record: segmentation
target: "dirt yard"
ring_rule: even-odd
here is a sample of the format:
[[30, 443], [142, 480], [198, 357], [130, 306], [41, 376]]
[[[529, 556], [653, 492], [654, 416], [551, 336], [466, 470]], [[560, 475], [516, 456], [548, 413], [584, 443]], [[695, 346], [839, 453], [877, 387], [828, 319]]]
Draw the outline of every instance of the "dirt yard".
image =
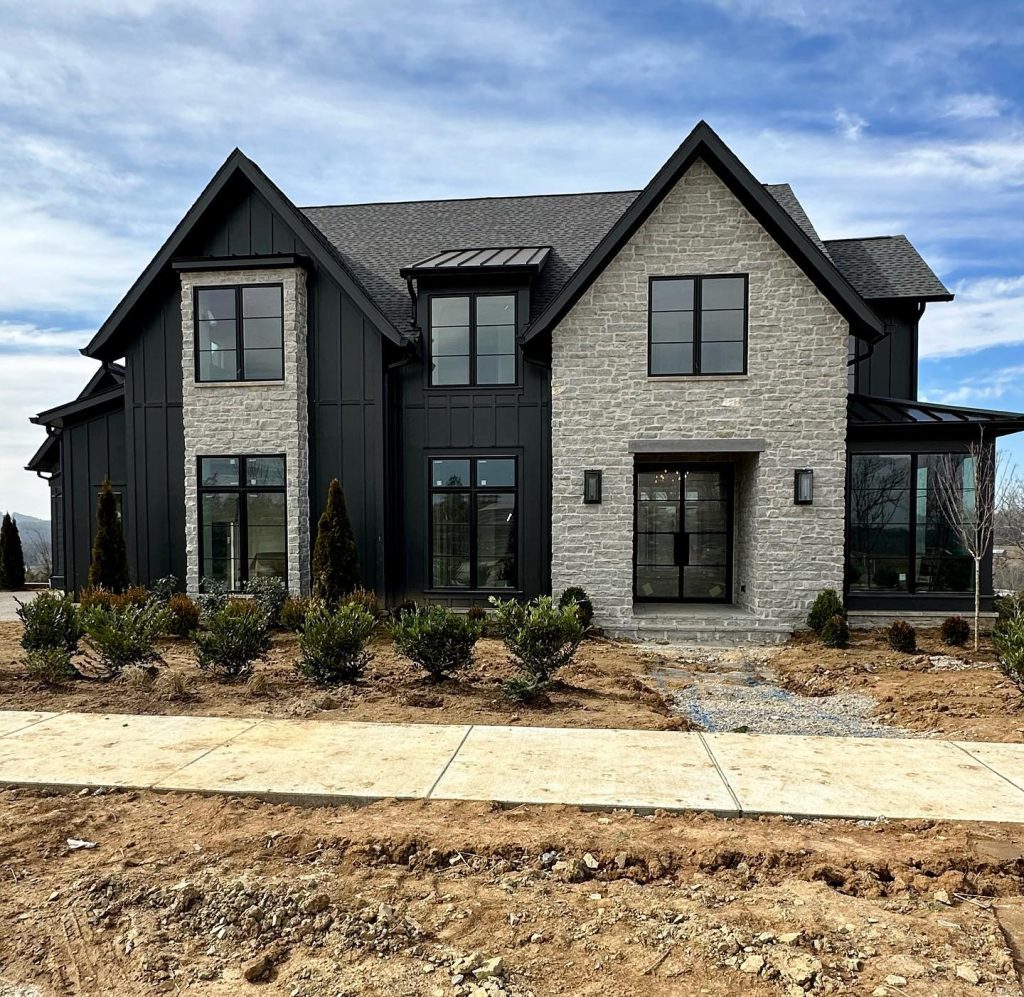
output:
[[[303, 809], [230, 799], [120, 792], [77, 795], [0, 791], [0, 919], [0, 992], [7, 997], [184, 993], [205, 997], [261, 993], [294, 997], [385, 995], [545, 997], [549, 995], [751, 995], [850, 994], [928, 995], [1021, 994], [1012, 956], [1024, 920], [1024, 829], [967, 825], [721, 820], [708, 817], [585, 813], [566, 808], [500, 810], [482, 804], [382, 803], [364, 808]], [[68, 838], [95, 845], [73, 849]]]
[[179, 672], [188, 682], [188, 697], [169, 698], [165, 681], [148, 681], [137, 670], [113, 681], [81, 680], [54, 690], [41, 685], [24, 672], [20, 622], [0, 623], [0, 708], [230, 716], [316, 717], [321, 720], [443, 723], [520, 724], [536, 726], [657, 729], [684, 729], [688, 725], [671, 715], [646, 671], [642, 650], [602, 640], [587, 640], [574, 664], [560, 673], [559, 680], [538, 702], [515, 704], [503, 699], [501, 684], [515, 673], [501, 642], [485, 638], [478, 643], [473, 668], [450, 681], [435, 683], [399, 654], [385, 637], [373, 640], [371, 663], [360, 682], [328, 691], [318, 689], [295, 670], [296, 638], [291, 635], [275, 635], [270, 659], [256, 665], [257, 680], [235, 685], [221, 683], [196, 668], [192, 645], [182, 640], [166, 640], [160, 649], [168, 670]]
[[977, 655], [970, 649], [951, 649], [943, 646], [936, 631], [918, 630], [918, 653], [906, 654], [891, 650], [880, 631], [853, 631], [851, 648], [840, 650], [828, 649], [808, 635], [798, 635], [771, 660], [771, 667], [783, 687], [806, 696], [824, 696], [851, 691], [869, 695], [879, 703], [872, 716], [886, 724], [950, 738], [990, 741], [1024, 741], [1024, 695], [995, 667], [995, 656], [987, 640]]

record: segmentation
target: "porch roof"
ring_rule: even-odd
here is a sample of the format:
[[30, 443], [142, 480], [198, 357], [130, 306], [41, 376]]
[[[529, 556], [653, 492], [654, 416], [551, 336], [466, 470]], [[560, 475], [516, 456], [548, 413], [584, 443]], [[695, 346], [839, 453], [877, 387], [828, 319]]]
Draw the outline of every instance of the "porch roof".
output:
[[929, 402], [852, 394], [848, 398], [848, 421], [851, 429], [864, 433], [906, 432], [931, 435], [962, 435], [981, 433], [990, 439], [1024, 430], [1024, 414], [937, 404]]

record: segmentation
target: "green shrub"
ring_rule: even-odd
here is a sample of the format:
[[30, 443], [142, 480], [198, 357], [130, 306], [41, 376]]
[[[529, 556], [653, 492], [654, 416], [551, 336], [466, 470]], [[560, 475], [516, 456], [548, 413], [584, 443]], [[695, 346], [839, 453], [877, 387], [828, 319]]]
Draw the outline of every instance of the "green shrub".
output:
[[192, 636], [199, 626], [201, 612], [199, 605], [187, 595], [180, 593], [174, 593], [166, 603], [167, 616], [166, 632], [171, 635], [186, 638]]
[[482, 622], [473, 620], [466, 614], [458, 614], [436, 604], [413, 613], [403, 613], [388, 628], [398, 651], [425, 669], [432, 679], [439, 680], [470, 665], [472, 661], [473, 648], [482, 631]]
[[815, 599], [807, 616], [807, 625], [812, 631], [820, 636], [826, 624], [837, 614], [845, 615], [844, 609], [841, 598], [834, 589], [826, 589], [821, 591]]
[[5, 512], [0, 526], [0, 590], [19, 590], [24, 588], [26, 579], [23, 549], [19, 530], [15, 519]]
[[383, 611], [379, 599], [375, 593], [361, 587], [357, 587], [343, 599], [343, 603], [356, 605], [360, 606], [372, 615], [378, 620], [382, 617]]
[[232, 681], [247, 677], [251, 672], [255, 661], [266, 657], [270, 647], [270, 628], [266, 615], [258, 604], [251, 600], [231, 600], [212, 613], [201, 618], [201, 625], [195, 637], [198, 668], [211, 672], [224, 681]]
[[27, 653], [25, 663], [29, 674], [38, 681], [50, 686], [57, 686], [77, 677], [78, 673], [71, 661], [71, 655], [66, 648], [53, 646], [35, 648]]
[[992, 639], [998, 655], [999, 666], [1003, 673], [1024, 692], [1024, 612], [1019, 612], [1001, 619], [993, 631]]
[[554, 672], [570, 663], [585, 635], [575, 604], [559, 607], [546, 595], [527, 603], [513, 601], [502, 601], [492, 597], [498, 631], [507, 648], [524, 672], [539, 685], [549, 681]]
[[88, 577], [89, 585], [117, 593], [123, 592], [130, 585], [126, 543], [116, 497], [108, 480], [104, 480], [97, 500], [96, 511], [96, 529], [91, 552], [91, 560]]
[[303, 629], [306, 616], [310, 606], [310, 600], [305, 597], [294, 597], [290, 596], [285, 601], [281, 609], [280, 624], [284, 629], [295, 632], [299, 632]]
[[833, 648], [845, 648], [849, 646], [850, 634], [846, 619], [841, 613], [837, 613], [827, 621], [821, 632], [821, 640], [825, 646]]
[[515, 676], [502, 683], [502, 694], [505, 699], [515, 703], [527, 702], [534, 698], [541, 690], [541, 685], [531, 677], [525, 676]]
[[992, 602], [993, 610], [997, 613], [999, 620], [1008, 619], [1024, 613], [1024, 593], [1016, 592], [1008, 595], [995, 597]]
[[888, 628], [886, 634], [888, 643], [894, 650], [906, 653], [912, 653], [916, 651], [916, 632], [913, 626], [903, 620], [896, 620]]
[[335, 477], [329, 484], [326, 507], [319, 520], [312, 561], [313, 588], [315, 596], [333, 605], [341, 601], [359, 585], [358, 554], [343, 491], [339, 482]]
[[161, 659], [155, 648], [155, 641], [167, 628], [167, 611], [155, 601], [141, 606], [132, 604], [116, 607], [94, 605], [83, 611], [83, 625], [90, 642], [110, 676], [118, 676], [128, 665], [138, 665]]
[[178, 592], [179, 586], [177, 577], [173, 575], [168, 575], [157, 579], [151, 583], [150, 589], [153, 597], [162, 603], [168, 603], [174, 594]]
[[210, 616], [214, 615], [224, 608], [228, 601], [228, 586], [222, 581], [215, 578], [203, 577], [200, 584], [200, 592], [197, 597], [198, 602], [202, 616]]
[[952, 616], [943, 620], [940, 630], [942, 642], [951, 647], [963, 647], [968, 642], [971, 632], [970, 625], [967, 620], [959, 616]]
[[558, 605], [561, 609], [570, 604], [575, 604], [584, 630], [588, 630], [592, 623], [594, 612], [593, 605], [587, 593], [581, 586], [569, 586], [561, 594]]
[[83, 632], [81, 616], [71, 597], [49, 590], [38, 593], [35, 599], [25, 602], [16, 599], [18, 616], [24, 627], [20, 644], [27, 652], [56, 648], [74, 654], [78, 648], [78, 644]]
[[260, 606], [267, 618], [269, 625], [273, 628], [279, 626], [282, 608], [288, 595], [286, 585], [282, 579], [274, 577], [256, 577], [248, 580], [245, 584], [244, 591], [249, 596]]
[[297, 666], [302, 674], [320, 684], [329, 685], [353, 681], [361, 675], [369, 658], [365, 646], [377, 623], [373, 615], [360, 605], [352, 603], [343, 604], [334, 610], [323, 600], [315, 600], [310, 607], [299, 640], [300, 657]]

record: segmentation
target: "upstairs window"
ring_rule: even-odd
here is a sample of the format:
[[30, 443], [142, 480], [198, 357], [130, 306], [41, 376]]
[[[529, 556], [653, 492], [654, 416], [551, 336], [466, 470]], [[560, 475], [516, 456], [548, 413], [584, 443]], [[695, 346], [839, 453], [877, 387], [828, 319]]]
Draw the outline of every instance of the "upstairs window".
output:
[[649, 376], [729, 375], [746, 373], [747, 333], [747, 275], [727, 275], [725, 276], [652, 278], [650, 283], [649, 348]]
[[478, 294], [454, 296], [435, 295], [430, 298], [430, 385], [435, 386], [513, 385], [517, 382], [516, 323], [516, 299], [514, 294]]
[[283, 376], [283, 292], [280, 284], [196, 288], [194, 310], [196, 320], [195, 341], [196, 377], [199, 382], [282, 380]]

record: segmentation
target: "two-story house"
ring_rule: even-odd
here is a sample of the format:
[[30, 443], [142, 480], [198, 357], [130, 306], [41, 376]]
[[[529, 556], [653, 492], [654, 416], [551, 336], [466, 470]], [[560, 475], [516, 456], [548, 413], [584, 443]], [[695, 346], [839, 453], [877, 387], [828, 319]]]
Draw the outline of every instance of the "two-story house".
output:
[[298, 208], [241, 152], [233, 152], [83, 352], [103, 365], [76, 400], [35, 417], [49, 435], [28, 467], [50, 477], [56, 585], [77, 591], [86, 581], [96, 493], [104, 477], [119, 491], [133, 574], [142, 583], [173, 573], [194, 591], [209, 577], [239, 588], [254, 575], [278, 575], [296, 592], [309, 589], [312, 534], [333, 476], [344, 484], [365, 582], [391, 605], [411, 599], [460, 606], [485, 603], [489, 595], [529, 597], [579, 583], [592, 594], [598, 624], [618, 633], [776, 637], [794, 628], [822, 587], [841, 589], [855, 618], [941, 615], [971, 607], [971, 566], [940, 513], [934, 486], [938, 457], [1024, 428], [1024, 416], [916, 402], [918, 325], [927, 304], [953, 298], [903, 235], [822, 241], [788, 185], [761, 185], [706, 124], [700, 123], [642, 191], [346, 205]]

